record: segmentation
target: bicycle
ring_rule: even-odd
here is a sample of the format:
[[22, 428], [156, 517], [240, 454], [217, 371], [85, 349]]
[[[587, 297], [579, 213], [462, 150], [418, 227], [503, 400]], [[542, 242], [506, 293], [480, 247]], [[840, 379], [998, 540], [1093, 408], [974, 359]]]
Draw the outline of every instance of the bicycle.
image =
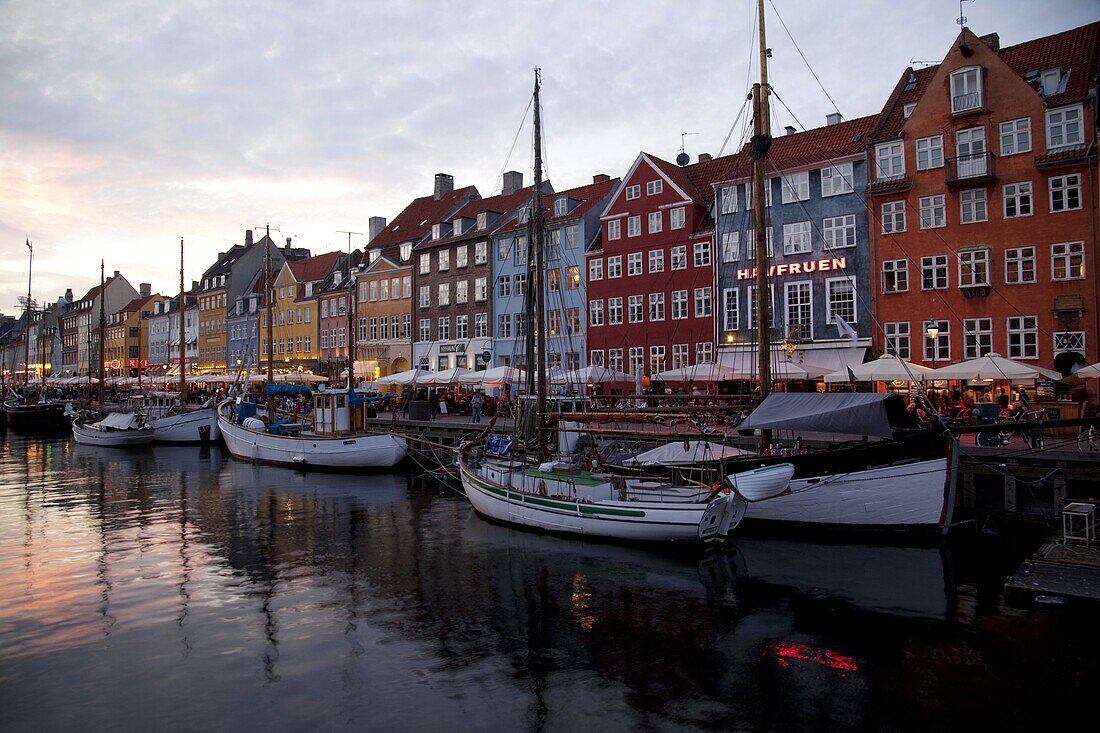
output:
[[1076, 443], [1078, 451], [1090, 453], [1100, 453], [1100, 429], [1093, 425], [1090, 425], [1079, 433]]

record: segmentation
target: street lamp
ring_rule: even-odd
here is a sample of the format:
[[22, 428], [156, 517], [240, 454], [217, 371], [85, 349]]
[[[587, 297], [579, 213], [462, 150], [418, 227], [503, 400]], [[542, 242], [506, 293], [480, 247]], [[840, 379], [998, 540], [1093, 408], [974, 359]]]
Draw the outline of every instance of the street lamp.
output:
[[[926, 334], [931, 343], [932, 349], [931, 353], [932, 357], [931, 361], [933, 370], [935, 367], [936, 359], [938, 348], [937, 338], [939, 334], [939, 329], [935, 320], [931, 319], [928, 322], [929, 324], [926, 330]], [[934, 388], [934, 379], [932, 385]]]

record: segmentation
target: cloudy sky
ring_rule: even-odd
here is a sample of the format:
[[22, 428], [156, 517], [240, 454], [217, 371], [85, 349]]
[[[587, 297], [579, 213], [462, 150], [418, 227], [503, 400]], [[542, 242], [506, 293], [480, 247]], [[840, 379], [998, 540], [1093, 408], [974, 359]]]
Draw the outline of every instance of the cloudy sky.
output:
[[[151, 281], [155, 291], [176, 292], [178, 239], [188, 241], [187, 279], [197, 279], [219, 251], [242, 241], [245, 229], [269, 223], [316, 253], [347, 246], [342, 230], [366, 231], [368, 216], [394, 217], [412, 198], [430, 193], [435, 172], [453, 173], [457, 186], [475, 184], [484, 196], [499, 188], [503, 169], [531, 170], [529, 122], [508, 157], [529, 103], [533, 67], [541, 65], [548, 174], [558, 190], [589, 182], [593, 173], [623, 174], [641, 149], [674, 160], [685, 132], [688, 153], [718, 153], [732, 128], [734, 150], [745, 122], [737, 119], [754, 70], [753, 0], [636, 0], [630, 4], [597, 0], [428, 2], [231, 0], [222, 2], [0, 0], [0, 312], [11, 313], [26, 284], [26, 235], [36, 244], [34, 298], [49, 301], [71, 286], [78, 297], [98, 281], [99, 257], [134, 283]], [[849, 118], [877, 112], [906, 65], [940, 61], [957, 32], [958, 0], [768, 0], [771, 84], [783, 102], [774, 106], [773, 129], [818, 127], [835, 107]], [[976, 0], [964, 4], [969, 27], [980, 35], [996, 31], [1006, 46], [1097, 20], [1096, 0]], [[820, 80], [823, 92], [792, 43], [792, 36]]]

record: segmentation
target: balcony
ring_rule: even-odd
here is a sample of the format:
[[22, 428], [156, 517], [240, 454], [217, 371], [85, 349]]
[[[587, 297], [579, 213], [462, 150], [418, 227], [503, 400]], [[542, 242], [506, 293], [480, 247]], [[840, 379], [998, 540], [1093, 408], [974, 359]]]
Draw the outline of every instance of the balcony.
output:
[[956, 115], [963, 115], [982, 111], [982, 103], [981, 94], [978, 90], [973, 92], [965, 93], [952, 96], [952, 113]]
[[945, 183], [951, 188], [974, 188], [989, 185], [996, 181], [996, 157], [992, 152], [986, 152], [950, 158], [945, 161]]

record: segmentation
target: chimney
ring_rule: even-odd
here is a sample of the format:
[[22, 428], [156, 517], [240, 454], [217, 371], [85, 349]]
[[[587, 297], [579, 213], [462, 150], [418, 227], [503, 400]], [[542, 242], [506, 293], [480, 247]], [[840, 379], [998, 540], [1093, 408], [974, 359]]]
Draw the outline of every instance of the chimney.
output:
[[121, 271], [115, 270], [113, 274], [113, 278], [117, 278], [120, 276], [120, 272]]
[[453, 191], [453, 176], [445, 173], [437, 173], [435, 176], [434, 199], [439, 200], [448, 194]]
[[64, 300], [67, 304], [71, 304], [73, 301], [73, 292], [71, 288], [67, 288], [64, 295]]
[[193, 293], [198, 291], [199, 287], [199, 282], [197, 281], [192, 281], [191, 284], [191, 288], [189, 292]]
[[374, 216], [369, 218], [368, 223], [368, 242], [372, 240], [386, 228], [387, 224], [387, 219], [384, 217]]
[[707, 162], [713, 159], [711, 154], [707, 153], [700, 153], [698, 157], [698, 162], [700, 163]]
[[502, 195], [508, 195], [516, 192], [523, 188], [523, 173], [515, 171], [508, 171], [503, 174], [503, 186]]
[[226, 253], [224, 252], [219, 252], [217, 256], [217, 260], [219, 261], [223, 259], [224, 258]]
[[247, 229], [245, 236], [245, 247], [250, 247], [253, 243], [253, 233], [251, 229]]
[[139, 283], [139, 295], [142, 297], [149, 297], [151, 294], [151, 283]]
[[600, 183], [604, 183], [610, 181], [610, 176], [607, 174], [595, 174], [593, 177], [593, 184]]
[[839, 112], [835, 112], [826, 115], [827, 126], [831, 126], [839, 124], [843, 121], [843, 116]]
[[987, 46], [991, 50], [998, 53], [1000, 49], [999, 37], [998, 33], [995, 32], [979, 37], [979, 40]]
[[795, 127], [788, 125], [789, 126], [785, 126], [785, 134], [788, 135], [792, 135], [796, 133], [797, 131]]
[[289, 252], [292, 246], [292, 238], [290, 237], [286, 237], [286, 248]]

